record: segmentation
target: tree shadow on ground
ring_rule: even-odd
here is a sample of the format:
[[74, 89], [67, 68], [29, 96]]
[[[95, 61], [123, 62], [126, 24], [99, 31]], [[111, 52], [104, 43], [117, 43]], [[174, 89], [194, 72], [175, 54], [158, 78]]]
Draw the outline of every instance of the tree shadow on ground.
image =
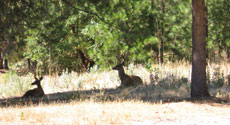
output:
[[[62, 103], [68, 103], [71, 101], [78, 101], [91, 100], [97, 102], [104, 102], [123, 101], [130, 101], [130, 100], [146, 102], [151, 103], [157, 103], [161, 104], [164, 103], [181, 102], [185, 101], [199, 103], [211, 103], [230, 104], [230, 100], [228, 97], [227, 99], [211, 97], [210, 98], [192, 99], [188, 97], [184, 96], [179, 96], [163, 94], [158, 94], [160, 93], [158, 90], [158, 86], [152, 85], [145, 85], [147, 86], [142, 86], [125, 88], [121, 89], [122, 88], [110, 89], [103, 89], [83, 90], [63, 92], [62, 92], [47, 94], [42, 98], [28, 98], [16, 97], [10, 98], [0, 99], [0, 107], [16, 106], [33, 105], [37, 105], [41, 103], [43, 104]], [[157, 91], [159, 92], [155, 93], [153, 93]]]

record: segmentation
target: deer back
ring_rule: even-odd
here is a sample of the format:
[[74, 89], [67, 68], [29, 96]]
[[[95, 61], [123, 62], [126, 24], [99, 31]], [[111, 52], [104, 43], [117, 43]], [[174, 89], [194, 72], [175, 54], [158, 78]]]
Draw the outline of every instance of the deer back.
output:
[[36, 89], [29, 90], [22, 96], [24, 97], [43, 97], [44, 96], [44, 92], [42, 88], [34, 88]]

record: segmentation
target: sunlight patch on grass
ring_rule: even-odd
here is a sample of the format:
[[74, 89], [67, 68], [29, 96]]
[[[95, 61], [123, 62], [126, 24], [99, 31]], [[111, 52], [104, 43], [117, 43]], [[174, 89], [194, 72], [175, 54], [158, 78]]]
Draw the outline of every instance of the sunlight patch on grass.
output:
[[199, 123], [218, 123], [221, 121], [229, 122], [230, 107], [226, 105], [218, 106], [208, 104], [199, 104], [187, 102], [171, 103], [160, 104], [148, 103], [140, 101], [124, 101], [108, 102], [104, 103], [102, 102], [86, 101], [80, 102], [73, 101], [69, 103], [53, 103], [48, 105], [46, 104], [41, 104], [37, 106], [22, 107], [18, 106], [15, 107], [1, 108], [0, 117], [0, 123], [5, 123], [32, 124], [36, 123], [43, 124], [133, 124], [138, 123], [142, 124], [144, 123], [149, 124], [164, 123]]

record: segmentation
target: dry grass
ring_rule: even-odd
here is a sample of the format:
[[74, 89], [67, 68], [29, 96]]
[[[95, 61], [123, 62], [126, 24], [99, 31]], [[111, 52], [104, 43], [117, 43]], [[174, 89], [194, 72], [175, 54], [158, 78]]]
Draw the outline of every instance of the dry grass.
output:
[[[131, 64], [126, 69], [127, 74], [132, 74], [140, 76], [144, 82], [148, 86], [148, 95], [159, 95], [159, 97], [164, 96], [177, 96], [189, 97], [190, 90], [191, 76], [191, 65], [187, 62], [177, 62], [173, 63], [167, 63], [163, 65], [154, 65], [148, 70], [141, 65], [135, 66]], [[68, 73], [64, 71], [61, 76], [45, 76], [42, 81], [42, 85], [46, 94], [62, 92], [83, 90], [102, 89], [115, 88], [120, 85], [120, 81], [117, 72], [112, 70], [100, 72], [96, 71], [89, 73], [79, 74], [75, 72]], [[20, 96], [24, 94], [24, 92], [31, 88], [30, 84], [33, 80], [33, 75], [31, 74], [21, 77], [17, 76], [14, 74], [6, 74], [5, 78], [1, 73], [0, 90], [0, 98], [5, 98], [15, 96]], [[210, 92], [213, 96], [226, 97], [230, 96], [228, 92], [228, 87], [230, 79], [230, 64], [225, 62], [219, 64], [210, 64], [207, 66], [207, 70], [210, 74], [210, 80], [218, 84], [222, 81], [224, 82], [224, 87], [216, 89], [210, 88]], [[151, 87], [154, 91], [154, 93], [149, 93]], [[155, 88], [152, 87], [156, 84]]]
[[41, 104], [37, 106], [22, 107], [18, 106], [14, 107], [0, 108], [0, 124], [211, 124], [226, 124], [230, 122], [230, 106], [221, 104], [211, 104], [207, 103], [205, 104], [186, 102], [159, 104], [148, 103], [137, 101], [125, 101], [121, 102], [117, 101], [113, 102], [101, 102], [85, 101], [81, 102], [77, 101], [73, 101], [69, 103], [55, 103], [47, 105], [45, 104]]
[[[138, 88], [115, 89], [120, 83], [117, 71], [109, 71], [99, 72], [95, 71], [90, 73], [80, 74], [74, 72], [70, 73], [64, 73], [60, 76], [45, 76], [42, 82], [43, 87], [48, 99], [67, 100], [66, 102], [52, 101], [48, 104], [44, 102], [37, 105], [22, 105], [16, 102], [12, 105], [10, 101], [8, 107], [0, 107], [0, 124], [211, 124], [226, 124], [230, 122], [230, 106], [228, 102], [219, 103], [211, 102], [199, 102], [197, 103], [185, 101], [166, 103], [163, 103], [169, 99], [177, 98], [181, 99], [188, 98], [190, 93], [191, 71], [191, 65], [185, 62], [169, 63], [163, 65], [153, 65], [150, 71], [140, 65], [136, 66], [130, 66], [125, 69], [128, 74], [134, 74], [140, 76], [146, 85], [137, 87]], [[25, 88], [30, 88], [29, 84], [34, 80], [32, 75], [14, 78], [8, 74], [0, 74], [1, 79], [0, 84], [0, 98], [7, 98], [15, 96], [21, 96], [25, 92]], [[224, 81], [224, 86], [220, 88], [214, 88], [210, 89], [210, 93], [215, 96], [224, 97], [228, 97], [228, 76], [230, 73], [230, 66], [226, 63], [221, 64], [210, 64], [207, 69], [210, 73], [210, 81], [217, 80], [216, 75], [217, 73], [222, 74]], [[16, 89], [9, 92], [9, 88], [13, 88], [18, 85], [18, 79], [22, 82], [21, 89]]]

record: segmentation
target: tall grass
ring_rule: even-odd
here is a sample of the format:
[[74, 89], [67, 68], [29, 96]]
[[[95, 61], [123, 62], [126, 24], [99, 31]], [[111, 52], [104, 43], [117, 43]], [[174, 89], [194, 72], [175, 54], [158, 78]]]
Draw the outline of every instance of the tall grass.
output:
[[0, 84], [0, 97], [7, 97], [11, 96], [20, 95], [24, 92], [30, 88], [30, 83], [32, 83], [32, 78], [31, 74], [26, 75], [28, 76], [23, 76], [21, 77], [16, 74], [16, 72], [12, 71], [10, 71], [5, 74], [4, 73], [3, 79]]
[[[167, 63], [160, 65], [153, 65], [148, 69], [141, 65], [135, 65], [131, 64], [125, 68], [126, 73], [131, 75], [132, 74], [140, 76], [144, 82], [145, 86], [149, 86], [142, 89], [140, 93], [148, 97], [154, 96], [159, 98], [168, 96], [169, 97], [189, 97], [190, 93], [191, 75], [191, 64], [183, 61], [184, 62]], [[99, 89], [114, 88], [120, 86], [120, 80], [117, 71], [109, 70], [100, 72], [95, 69], [93, 72], [80, 74], [75, 72], [67, 73], [69, 72], [63, 72], [60, 76], [56, 75], [50, 76], [45, 76], [41, 83], [46, 94], [70, 91]], [[208, 83], [211, 95], [224, 97], [228, 97], [229, 93], [227, 92], [229, 84], [230, 64], [225, 62], [218, 64], [209, 64], [207, 67], [207, 83]], [[4, 74], [1, 74], [4, 80], [1, 80], [0, 87], [0, 98], [5, 98], [15, 96], [21, 96], [29, 89], [34, 87], [30, 85], [34, 79], [32, 73], [25, 76], [18, 76], [16, 72], [10, 71]]]

